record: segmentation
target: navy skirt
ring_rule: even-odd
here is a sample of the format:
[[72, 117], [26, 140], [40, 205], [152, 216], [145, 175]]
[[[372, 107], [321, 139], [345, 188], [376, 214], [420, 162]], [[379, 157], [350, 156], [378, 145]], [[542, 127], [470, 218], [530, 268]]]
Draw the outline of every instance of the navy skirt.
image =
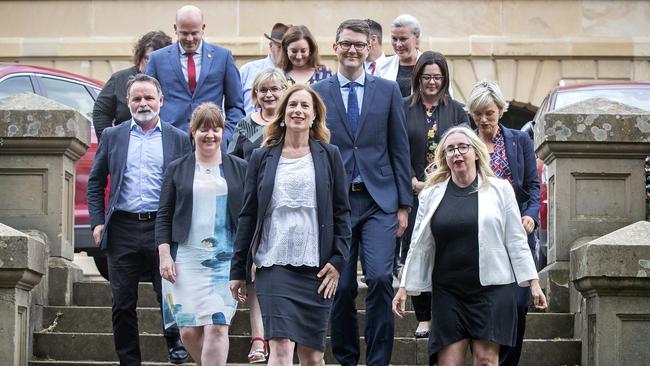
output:
[[264, 329], [266, 339], [279, 338], [287, 338], [298, 344], [324, 352], [326, 336], [332, 303], [332, 299], [323, 299], [323, 294], [316, 294], [322, 280], [316, 276], [320, 269], [315, 267], [275, 266], [258, 268], [256, 272], [255, 287], [261, 310]]

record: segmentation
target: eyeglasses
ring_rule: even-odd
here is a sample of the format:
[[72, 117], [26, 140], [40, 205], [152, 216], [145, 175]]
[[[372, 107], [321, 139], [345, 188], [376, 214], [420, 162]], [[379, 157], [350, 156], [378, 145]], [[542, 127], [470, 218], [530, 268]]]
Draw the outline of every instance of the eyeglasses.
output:
[[275, 86], [274, 87], [268, 88], [263, 88], [257, 89], [257, 91], [260, 95], [264, 95], [270, 92], [273, 94], [277, 94], [281, 91], [285, 89], [283, 88]]
[[353, 45], [356, 51], [362, 51], [368, 47], [368, 43], [362, 42], [357, 42], [339, 41], [341, 42], [337, 42], [337, 44], [341, 49], [345, 51], [349, 50]]
[[444, 76], [440, 75], [436, 75], [422, 74], [420, 78], [425, 83], [430, 81], [433, 80], [437, 82], [444, 80]]
[[458, 150], [459, 154], [464, 155], [468, 153], [470, 146], [471, 145], [464, 144], [460, 144], [456, 146], [455, 147], [450, 145], [450, 146], [445, 147], [444, 151], [447, 156], [453, 156], [456, 150]]

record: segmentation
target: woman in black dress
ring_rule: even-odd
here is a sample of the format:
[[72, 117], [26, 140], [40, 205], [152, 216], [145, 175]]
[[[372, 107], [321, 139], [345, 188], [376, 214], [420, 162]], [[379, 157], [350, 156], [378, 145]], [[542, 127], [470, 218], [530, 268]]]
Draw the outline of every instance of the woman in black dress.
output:
[[432, 291], [432, 321], [429, 339], [430, 364], [447, 365], [464, 365], [466, 352], [471, 343], [474, 365], [484, 364], [497, 365], [500, 347], [514, 345], [517, 312], [515, 296], [510, 284], [516, 281], [521, 287], [530, 286], [535, 306], [539, 309], [546, 309], [546, 299], [540, 287], [534, 262], [528, 246], [514, 192], [509, 182], [495, 177], [489, 165], [489, 155], [485, 146], [472, 130], [465, 127], [453, 127], [443, 136], [435, 154], [436, 170], [429, 178], [419, 197], [419, 206], [411, 245], [398, 291], [393, 301], [393, 311], [399, 316], [403, 316], [407, 294], [416, 295], [428, 291]]
[[[441, 135], [450, 128], [459, 125], [469, 126], [469, 118], [462, 104], [452, 99], [449, 94], [449, 73], [446, 59], [440, 52], [426, 51], [420, 57], [415, 67], [411, 82], [413, 94], [403, 99], [406, 113], [407, 129], [411, 158], [411, 172], [413, 192], [415, 196], [413, 209], [409, 215], [409, 224], [401, 240], [401, 263], [405, 263], [413, 230], [417, 209], [417, 196], [425, 185], [426, 175], [431, 173], [434, 165], [434, 154]], [[414, 334], [416, 338], [425, 338], [429, 335], [431, 315], [430, 311], [431, 295], [428, 291], [412, 298], [418, 326]]]
[[295, 344], [301, 365], [322, 365], [331, 305], [338, 283], [340, 271], [348, 257], [351, 237], [348, 188], [345, 184], [345, 172], [338, 148], [328, 143], [330, 134], [325, 124], [325, 107], [320, 97], [308, 86], [299, 84], [290, 88], [281, 100], [276, 118], [266, 127], [263, 147], [254, 151], [249, 162], [245, 186], [244, 205], [240, 214], [230, 277], [230, 287], [233, 297], [241, 302], [246, 300], [246, 276], [254, 270], [255, 285], [263, 319], [265, 338], [270, 340], [271, 351], [269, 365], [292, 365]]

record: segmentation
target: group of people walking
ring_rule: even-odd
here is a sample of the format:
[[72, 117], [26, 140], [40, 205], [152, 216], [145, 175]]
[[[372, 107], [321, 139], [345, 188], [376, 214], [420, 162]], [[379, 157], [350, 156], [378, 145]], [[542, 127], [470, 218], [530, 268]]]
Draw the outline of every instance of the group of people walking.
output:
[[[133, 70], [114, 76], [99, 96], [94, 114], [107, 114], [88, 185], [88, 201], [94, 238], [107, 251], [112, 292], [115, 346], [122, 365], [140, 365], [136, 307], [138, 282], [144, 270], [149, 271], [160, 301], [171, 363], [184, 363], [190, 354], [198, 365], [225, 365], [229, 353], [228, 329], [239, 303], [248, 302], [252, 337], [248, 361], [290, 366], [295, 350], [302, 365], [322, 365], [329, 328], [333, 355], [342, 366], [360, 363], [360, 337], [356, 305], [359, 260], [367, 288], [365, 325], [366, 365], [389, 365], [393, 347], [394, 315], [404, 316], [407, 295], [411, 295], [419, 324], [414, 336], [429, 338], [430, 365], [463, 365], [468, 346], [472, 348], [474, 365], [517, 364], [530, 294], [538, 310], [547, 306], [540, 288], [528, 237], [538, 224], [539, 190], [531, 138], [498, 123], [508, 106], [496, 82], [477, 82], [469, 98], [467, 108], [452, 98], [449, 68], [442, 53], [419, 50], [420, 27], [414, 16], [400, 15], [390, 27], [395, 56], [370, 51], [381, 42], [381, 26], [370, 20], [349, 19], [338, 25], [333, 46], [338, 65], [336, 74], [319, 63], [317, 43], [307, 27], [276, 24], [269, 36], [269, 57], [242, 66], [241, 79], [229, 50], [203, 42], [203, 15], [197, 7], [185, 6], [176, 13], [177, 43], [140, 40]], [[393, 274], [398, 269], [400, 289], [394, 294]], [[469, 129], [471, 116], [478, 130]]]

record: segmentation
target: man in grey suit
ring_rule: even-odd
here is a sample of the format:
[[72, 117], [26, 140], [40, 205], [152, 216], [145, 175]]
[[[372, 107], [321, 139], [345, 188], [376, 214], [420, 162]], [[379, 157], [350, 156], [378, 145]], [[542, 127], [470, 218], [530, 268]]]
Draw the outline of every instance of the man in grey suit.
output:
[[395, 239], [402, 235], [407, 225], [408, 211], [412, 204], [409, 150], [402, 99], [398, 86], [395, 82], [372, 76], [364, 72], [364, 62], [370, 49], [369, 41], [370, 31], [366, 21], [353, 19], [344, 21], [338, 29], [333, 47], [338, 59], [338, 73], [313, 86], [327, 105], [327, 125], [331, 132], [331, 143], [339, 147], [345, 167], [351, 209], [352, 239], [349, 262], [343, 267], [331, 315], [332, 350], [338, 362], [343, 365], [357, 365], [359, 360], [359, 334], [355, 302], [357, 294], [357, 258], [360, 258], [368, 287], [365, 329], [366, 365], [389, 365], [393, 343], [394, 324], [390, 306], [393, 296], [392, 275]]
[[[155, 78], [142, 74], [137, 74], [127, 84], [127, 97], [132, 120], [104, 130], [89, 177], [87, 193], [87, 199], [93, 235], [96, 245], [107, 251], [110, 281], [112, 293], [112, 316], [115, 347], [121, 365], [141, 365], [138, 324], [136, 311], [138, 283], [141, 275], [146, 271], [150, 273], [155, 290], [161, 302], [161, 280], [159, 269], [157, 249], [154, 238], [154, 228], [164, 171], [168, 163], [192, 151], [190, 141], [185, 133], [167, 123], [163, 123], [158, 115], [164, 99], [159, 84]], [[188, 354], [182, 345], [177, 332], [166, 332], [165, 336], [168, 346], [170, 362], [178, 364], [188, 360]], [[105, 190], [110, 174], [110, 189], [107, 208], [105, 206]]]

